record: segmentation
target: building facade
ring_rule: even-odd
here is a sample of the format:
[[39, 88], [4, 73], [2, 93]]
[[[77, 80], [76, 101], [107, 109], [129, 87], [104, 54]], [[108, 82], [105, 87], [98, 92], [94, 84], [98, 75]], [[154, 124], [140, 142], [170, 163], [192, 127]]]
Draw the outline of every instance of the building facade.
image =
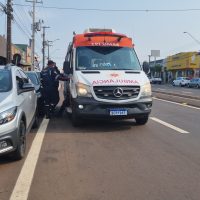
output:
[[6, 47], [7, 49], [6, 44], [6, 40], [5, 36], [1, 36], [0, 34], [0, 64], [3, 64], [6, 60]]
[[184, 52], [169, 56], [164, 60], [164, 66], [166, 66], [166, 69], [168, 72], [169, 79], [175, 79], [178, 77], [187, 77], [191, 78], [196, 77], [200, 77], [200, 54], [197, 52]]
[[16, 46], [20, 49], [25, 53], [25, 58], [24, 62], [28, 65], [31, 65], [31, 47], [30, 47], [26, 44], [15, 44], [15, 46]]
[[[25, 70], [31, 70], [31, 49], [28, 45], [24, 44], [12, 44], [11, 48], [12, 54], [12, 59], [15, 54], [20, 54], [21, 56], [21, 62], [20, 62]], [[6, 37], [0, 35], [0, 64], [3, 64], [3, 60], [4, 62], [6, 59], [6, 47], [7, 49], [6, 42]]]

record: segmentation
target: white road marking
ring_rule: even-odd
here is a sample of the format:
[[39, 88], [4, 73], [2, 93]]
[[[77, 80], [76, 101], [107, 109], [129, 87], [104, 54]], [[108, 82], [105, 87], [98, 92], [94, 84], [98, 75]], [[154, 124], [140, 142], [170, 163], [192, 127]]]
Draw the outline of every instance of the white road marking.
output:
[[159, 101], [161, 101], [169, 103], [178, 105], [186, 107], [191, 108], [198, 110], [200, 110], [200, 108], [188, 105], [183, 103], [179, 103], [167, 100], [161, 99], [154, 97], [152, 98]]
[[42, 144], [45, 134], [49, 121], [48, 119], [43, 119], [43, 120], [37, 133], [35, 137], [29, 152], [22, 168], [19, 176], [16, 183], [13, 191], [11, 195], [10, 200], [27, 200], [32, 181], [34, 175], [35, 169], [38, 159]]
[[154, 117], [150, 117], [150, 119], [154, 120], [152, 121], [156, 121], [156, 122], [161, 124], [176, 131], [180, 133], [185, 134], [189, 133], [189, 132], [177, 127], [173, 125], [163, 121], [159, 119]]

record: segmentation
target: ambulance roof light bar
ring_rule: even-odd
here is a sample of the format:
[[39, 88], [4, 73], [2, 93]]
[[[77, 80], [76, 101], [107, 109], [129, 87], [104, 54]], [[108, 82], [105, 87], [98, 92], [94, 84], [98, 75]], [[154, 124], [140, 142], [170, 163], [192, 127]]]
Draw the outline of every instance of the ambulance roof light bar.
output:
[[103, 28], [89, 28], [85, 30], [84, 33], [89, 33], [102, 32], [110, 32], [115, 33], [117, 32], [113, 29]]
[[117, 40], [119, 43], [122, 38], [126, 38], [126, 35], [122, 34], [113, 33], [109, 32], [94, 32], [92, 33], [86, 33], [85, 32], [84, 37], [88, 37], [88, 40], [91, 41], [91, 38], [94, 37], [107, 37], [105, 36], [112, 37], [117, 37], [118, 39]]

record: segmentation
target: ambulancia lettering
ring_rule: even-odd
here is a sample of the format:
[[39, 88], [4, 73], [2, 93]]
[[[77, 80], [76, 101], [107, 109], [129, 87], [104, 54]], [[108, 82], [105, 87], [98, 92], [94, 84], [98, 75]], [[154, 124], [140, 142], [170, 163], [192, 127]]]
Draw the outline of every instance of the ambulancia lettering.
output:
[[120, 79], [112, 80], [114, 79], [108, 79], [106, 80], [96, 80], [92, 82], [92, 85], [96, 85], [109, 84], [117, 84], [115, 83], [120, 84], [118, 83], [123, 84], [135, 84], [135, 85], [140, 83], [136, 80], [132, 80]]

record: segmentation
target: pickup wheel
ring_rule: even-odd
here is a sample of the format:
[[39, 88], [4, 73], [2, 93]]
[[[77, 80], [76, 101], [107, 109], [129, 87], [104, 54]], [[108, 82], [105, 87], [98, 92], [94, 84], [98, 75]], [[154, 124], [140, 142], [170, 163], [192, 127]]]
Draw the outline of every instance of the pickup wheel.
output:
[[145, 117], [137, 117], [135, 118], [137, 126], [138, 125], [143, 125], [147, 123], [149, 118], [148, 116], [143, 116]]
[[19, 139], [18, 143], [17, 148], [13, 153], [12, 155], [14, 160], [20, 160], [25, 156], [26, 146], [26, 129], [24, 121], [21, 120], [20, 125], [18, 131], [18, 135]]

